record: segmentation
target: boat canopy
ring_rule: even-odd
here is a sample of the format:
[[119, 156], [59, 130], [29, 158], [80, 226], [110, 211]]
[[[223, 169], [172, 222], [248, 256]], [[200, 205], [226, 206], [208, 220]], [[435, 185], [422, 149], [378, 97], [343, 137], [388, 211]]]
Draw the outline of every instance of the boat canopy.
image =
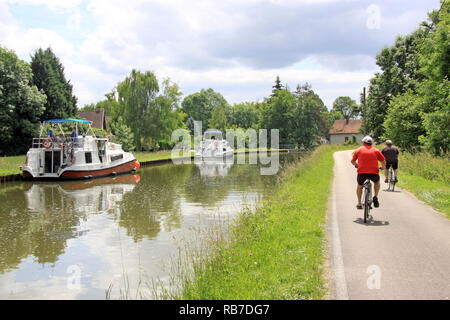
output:
[[204, 132], [204, 134], [208, 134], [206, 133], [212, 134], [210, 133], [215, 134], [213, 133], [223, 134], [223, 132], [219, 130], [208, 130]]
[[69, 123], [73, 122], [78, 123], [83, 123], [90, 124], [90, 121], [79, 119], [52, 119], [43, 121], [45, 123]]

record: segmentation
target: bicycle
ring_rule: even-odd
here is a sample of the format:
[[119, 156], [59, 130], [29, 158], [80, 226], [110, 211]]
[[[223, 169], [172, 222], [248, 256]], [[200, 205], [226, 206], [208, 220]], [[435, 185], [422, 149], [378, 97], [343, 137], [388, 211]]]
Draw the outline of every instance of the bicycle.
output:
[[364, 213], [364, 224], [365, 222], [366, 224], [370, 217], [371, 217], [369, 213], [372, 208], [372, 185], [370, 179], [366, 179], [363, 185], [363, 197], [364, 201], [363, 205]]
[[388, 191], [390, 191], [394, 192], [396, 182], [395, 179], [394, 171], [392, 167], [392, 165], [389, 169], [388, 178]]

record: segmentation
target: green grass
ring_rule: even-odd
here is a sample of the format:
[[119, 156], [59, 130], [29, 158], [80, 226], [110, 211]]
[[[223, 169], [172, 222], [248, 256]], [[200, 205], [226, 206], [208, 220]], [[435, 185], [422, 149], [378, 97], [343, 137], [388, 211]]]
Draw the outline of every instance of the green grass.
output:
[[450, 219], [450, 188], [449, 183], [428, 180], [420, 176], [407, 174], [399, 175], [399, 181], [398, 185], [403, 188], [411, 192], [419, 199], [428, 204], [437, 210], [445, 214], [448, 219]]
[[[229, 233], [214, 233], [207, 245], [208, 249], [201, 250], [201, 254], [189, 253], [192, 265], [189, 270], [179, 271], [182, 276], [182, 294], [176, 298], [205, 300], [215, 299], [322, 299], [326, 293], [324, 274], [326, 213], [333, 175], [333, 153], [346, 147], [329, 145], [320, 147], [303, 160], [285, 169], [281, 177], [281, 183], [270, 200], [262, 202], [256, 209], [244, 210], [231, 226]], [[186, 268], [186, 261], [179, 267]]]
[[22, 155], [20, 156], [0, 157], [0, 176], [4, 176], [17, 174], [21, 174], [19, 167], [20, 166], [24, 167], [25, 165], [26, 155]]
[[[401, 150], [399, 156], [398, 186], [409, 191], [419, 199], [443, 214], [450, 219], [450, 160], [449, 156], [437, 157], [429, 153], [424, 152], [412, 154]], [[377, 145], [376, 147], [381, 150], [385, 145]]]
[[399, 157], [399, 171], [398, 175], [399, 179], [399, 186], [411, 192], [418, 198], [444, 214], [450, 219], [450, 159], [447, 157], [436, 157], [430, 154], [426, 153], [411, 154], [402, 152]]
[[164, 160], [171, 159], [172, 157], [171, 150], [162, 150], [164, 151], [152, 152], [133, 152], [134, 155], [139, 162], [155, 161], [160, 160]]

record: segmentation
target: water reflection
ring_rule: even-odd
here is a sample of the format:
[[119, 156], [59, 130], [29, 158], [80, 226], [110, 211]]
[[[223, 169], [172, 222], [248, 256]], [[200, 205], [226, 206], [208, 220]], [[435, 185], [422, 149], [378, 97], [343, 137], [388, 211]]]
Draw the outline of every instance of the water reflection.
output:
[[[112, 284], [116, 291], [112, 292], [112, 298], [120, 297], [121, 289], [129, 285], [131, 290], [139, 285], [143, 273], [149, 278], [168, 276], [161, 266], [177, 249], [173, 239], [198, 226], [207, 224], [219, 214], [226, 217], [236, 215], [245, 204], [265, 197], [273, 191], [277, 180], [277, 176], [261, 176], [259, 165], [241, 164], [208, 160], [189, 164], [167, 164], [139, 169], [139, 175], [128, 175], [77, 182], [10, 183], [0, 188], [0, 280], [0, 298], [7, 299], [29, 298], [52, 299], [105, 299], [105, 290]], [[81, 289], [76, 291], [67, 289], [68, 268], [75, 265], [81, 269]]]
[[25, 257], [33, 256], [39, 264], [55, 263], [60, 255], [64, 253], [69, 239], [77, 238], [88, 232], [83, 226], [83, 222], [87, 220], [89, 215], [110, 212], [117, 208], [124, 194], [132, 191], [139, 180], [139, 175], [126, 175], [113, 178], [101, 178], [86, 182], [25, 183], [13, 185], [0, 190], [0, 218], [0, 273], [16, 268]]

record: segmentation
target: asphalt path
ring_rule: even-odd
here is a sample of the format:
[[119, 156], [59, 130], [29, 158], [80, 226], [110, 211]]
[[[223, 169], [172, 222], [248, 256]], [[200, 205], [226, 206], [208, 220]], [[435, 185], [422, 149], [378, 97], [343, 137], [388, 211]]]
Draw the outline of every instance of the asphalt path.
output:
[[[397, 187], [395, 192], [388, 191], [382, 174], [382, 184], [379, 195], [380, 208], [371, 209], [372, 221], [365, 224], [363, 220], [363, 210], [356, 210], [356, 170], [350, 163], [352, 151], [341, 151], [334, 154], [335, 159], [333, 189], [330, 199], [327, 228], [329, 247], [330, 299], [341, 299], [450, 299], [450, 221], [427, 205], [417, 199], [408, 192]], [[401, 180], [401, 163], [399, 176]]]

